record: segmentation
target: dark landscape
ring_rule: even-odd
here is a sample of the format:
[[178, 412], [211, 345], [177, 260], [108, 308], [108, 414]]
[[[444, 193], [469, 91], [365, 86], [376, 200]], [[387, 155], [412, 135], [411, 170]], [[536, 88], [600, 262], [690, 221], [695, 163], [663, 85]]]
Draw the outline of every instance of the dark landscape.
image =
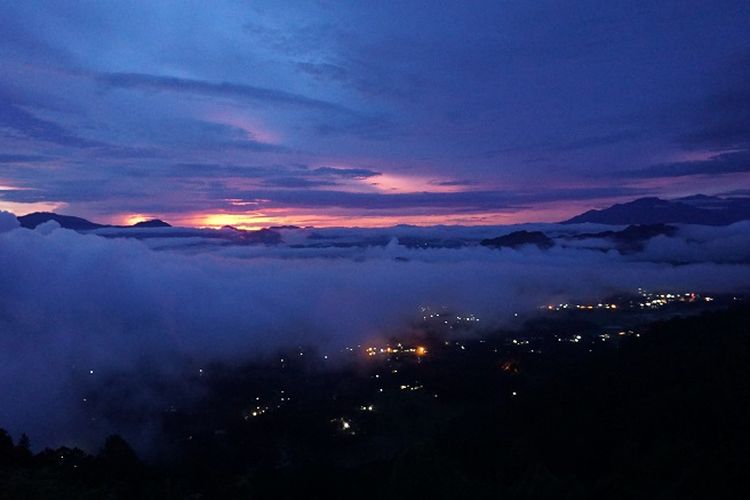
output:
[[750, 4], [747, 0], [603, 2], [599, 0], [352, 1], [334, 0], [26, 0], [0, 2], [0, 500], [458, 499], [689, 500], [750, 498], [750, 66]]
[[[544, 310], [519, 331], [467, 336], [427, 321], [414, 339], [392, 339], [388, 346], [354, 347], [345, 365], [331, 367], [314, 347], [279, 353], [276, 359], [236, 366], [216, 365], [184, 375], [201, 397], [188, 403], [176, 400], [153, 415], [143, 415], [95, 389], [89, 396], [93, 414], [111, 414], [123, 426], [137, 425], [145, 419], [156, 419], [163, 433], [141, 459], [120, 436], [110, 436], [94, 454], [67, 447], [31, 452], [24, 434], [14, 444], [6, 433], [0, 443], [2, 498], [44, 498], [52, 492], [56, 498], [284, 498], [301, 496], [347, 498], [355, 491], [360, 498], [424, 497], [443, 498], [633, 498], [641, 496], [672, 498], [734, 497], [747, 489], [747, 434], [744, 429], [749, 416], [750, 312], [743, 298], [718, 298], [706, 308], [706, 297], [696, 296], [647, 315], [625, 301], [616, 311]], [[601, 324], [615, 322], [629, 325], [619, 333]], [[115, 375], [109, 383], [120, 386]]]

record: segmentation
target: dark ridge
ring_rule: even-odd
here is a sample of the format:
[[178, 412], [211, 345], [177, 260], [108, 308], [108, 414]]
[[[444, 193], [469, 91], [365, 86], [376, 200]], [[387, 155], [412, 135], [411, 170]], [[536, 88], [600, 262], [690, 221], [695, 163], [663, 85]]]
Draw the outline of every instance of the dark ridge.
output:
[[489, 247], [498, 248], [506, 247], [513, 248], [517, 248], [524, 245], [534, 245], [542, 249], [546, 249], [551, 248], [554, 244], [553, 240], [540, 231], [527, 231], [523, 230], [514, 232], [498, 237], [490, 239], [485, 239], [481, 241], [481, 245]]
[[90, 230], [108, 227], [108, 226], [95, 223], [79, 217], [62, 215], [49, 212], [37, 212], [22, 216], [17, 217], [21, 227], [33, 229], [39, 225], [52, 220], [56, 221], [62, 228], [77, 230]]
[[572, 239], [607, 238], [619, 242], [627, 243], [646, 240], [661, 235], [672, 236], [677, 232], [677, 227], [665, 224], [644, 224], [642, 225], [634, 224], [620, 231], [606, 231], [594, 233], [583, 233], [572, 236]]
[[159, 219], [150, 220], [139, 222], [130, 227], [137, 228], [158, 228], [173, 227], [169, 224]]
[[95, 223], [83, 218], [74, 216], [63, 215], [50, 212], [35, 212], [17, 218], [22, 228], [34, 229], [39, 225], [52, 220], [58, 223], [62, 228], [80, 231], [85, 231], [106, 228], [157, 228], [172, 227], [171, 225], [159, 219], [154, 219], [140, 222], [130, 226], [121, 226]]
[[709, 225], [727, 225], [744, 220], [750, 219], [750, 198], [724, 198], [701, 195], [695, 195], [673, 200], [665, 200], [655, 197], [641, 198], [627, 203], [617, 204], [603, 210], [591, 210], [562, 222], [563, 224], [582, 223], [596, 223], [614, 225], [641, 224], [658, 224], [679, 223]]
[[606, 231], [594, 233], [584, 233], [573, 236], [569, 238], [575, 240], [598, 239], [607, 239], [617, 244], [619, 250], [625, 252], [639, 251], [643, 249], [645, 243], [652, 238], [659, 236], [666, 236], [671, 237], [675, 235], [677, 231], [677, 227], [671, 225], [661, 224], [646, 224], [642, 225], [631, 225], [620, 231]]

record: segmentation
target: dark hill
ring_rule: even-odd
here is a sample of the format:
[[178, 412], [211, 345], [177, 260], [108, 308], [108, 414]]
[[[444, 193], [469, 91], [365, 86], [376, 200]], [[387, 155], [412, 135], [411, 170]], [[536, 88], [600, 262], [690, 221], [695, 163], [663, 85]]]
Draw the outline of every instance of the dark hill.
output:
[[52, 220], [57, 222], [62, 228], [80, 231], [86, 231], [105, 228], [139, 228], [143, 229], [150, 228], [158, 228], [171, 227], [171, 225], [159, 219], [154, 219], [140, 222], [130, 226], [120, 226], [95, 223], [83, 218], [74, 216], [63, 215], [50, 212], [35, 212], [17, 218], [21, 226], [25, 228], [34, 229], [39, 225]]
[[643, 225], [629, 225], [626, 229], [619, 231], [606, 231], [594, 233], [583, 233], [572, 237], [575, 239], [603, 238], [611, 239], [618, 242], [629, 243], [646, 240], [661, 235], [672, 236], [677, 232], [677, 227], [664, 224], [645, 224]]
[[62, 215], [49, 212], [36, 212], [27, 215], [21, 216], [17, 218], [22, 227], [32, 229], [43, 223], [53, 220], [57, 222], [61, 227], [76, 230], [90, 230], [102, 228], [108, 226], [95, 223], [79, 217]]
[[606, 231], [594, 233], [584, 233], [573, 236], [571, 239], [581, 240], [601, 238], [610, 240], [617, 244], [618, 248], [622, 251], [638, 251], [642, 249], [646, 241], [661, 235], [670, 237], [675, 235], [677, 231], [677, 227], [664, 224], [645, 224], [643, 225], [631, 225], [620, 231]]
[[524, 245], [534, 245], [542, 249], [548, 249], [554, 245], [553, 240], [540, 231], [527, 231], [523, 230], [514, 232], [498, 237], [490, 239], [485, 239], [481, 241], [481, 245], [494, 248], [503, 248], [501, 247], [517, 248]]
[[171, 225], [159, 219], [150, 220], [139, 222], [133, 225], [132, 227], [137, 228], [159, 228], [172, 227]]
[[710, 225], [727, 225], [743, 220], [750, 220], [750, 198], [724, 198], [701, 195], [696, 195], [671, 201], [653, 197], [638, 199], [627, 203], [617, 204], [603, 210], [591, 210], [563, 222], [564, 224], [581, 223], [595, 223], [616, 225], [637, 224], [657, 224], [680, 223]]

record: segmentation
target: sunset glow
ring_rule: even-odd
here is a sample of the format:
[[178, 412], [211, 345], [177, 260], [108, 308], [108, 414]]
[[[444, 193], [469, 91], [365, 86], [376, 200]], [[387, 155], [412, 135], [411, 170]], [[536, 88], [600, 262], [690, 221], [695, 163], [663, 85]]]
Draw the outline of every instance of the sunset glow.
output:
[[508, 213], [494, 212], [463, 214], [388, 215], [384, 214], [348, 213], [342, 211], [333, 211], [329, 213], [315, 213], [282, 209], [270, 209], [259, 211], [227, 213], [172, 215], [171, 220], [179, 225], [198, 227], [220, 228], [224, 226], [231, 226], [240, 229], [261, 229], [266, 227], [292, 225], [296, 226], [331, 227], [386, 227], [403, 224], [419, 226], [446, 225], [491, 225], [514, 224], [526, 222], [547, 222], [551, 220], [560, 220], [576, 213], [576, 207], [567, 207], [567, 211], [556, 207], [521, 210]]
[[126, 225], [132, 225], [152, 219], [156, 218], [141, 214], [131, 214], [119, 218], [119, 224]]

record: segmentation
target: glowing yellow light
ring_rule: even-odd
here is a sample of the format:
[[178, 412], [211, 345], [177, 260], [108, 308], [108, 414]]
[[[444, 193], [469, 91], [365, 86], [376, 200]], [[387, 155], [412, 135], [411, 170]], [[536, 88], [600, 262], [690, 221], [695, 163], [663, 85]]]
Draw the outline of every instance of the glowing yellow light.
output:
[[134, 225], [138, 223], [146, 221], [154, 218], [141, 214], [130, 214], [123, 217], [122, 222], [123, 225]]

